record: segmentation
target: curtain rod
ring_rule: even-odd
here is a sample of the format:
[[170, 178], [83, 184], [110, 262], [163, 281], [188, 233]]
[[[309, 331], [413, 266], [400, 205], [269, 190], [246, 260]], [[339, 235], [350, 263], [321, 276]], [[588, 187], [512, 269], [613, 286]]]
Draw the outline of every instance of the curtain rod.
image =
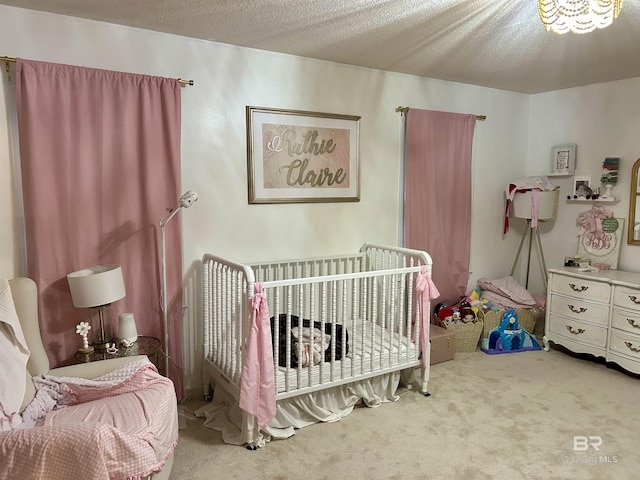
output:
[[[405, 113], [409, 111], [409, 107], [398, 106], [395, 111]], [[487, 116], [485, 115], [476, 115], [476, 119], [480, 121], [482, 121], [486, 120]]]
[[[13, 62], [14, 64], [16, 61], [16, 57], [0, 56], [0, 62], [5, 62], [6, 66], [6, 71], [9, 72], [9, 62]], [[179, 78], [178, 77], [178, 81], [181, 85], [186, 86], [186, 85], [193, 86], [195, 81], [191, 80], [186, 80]]]

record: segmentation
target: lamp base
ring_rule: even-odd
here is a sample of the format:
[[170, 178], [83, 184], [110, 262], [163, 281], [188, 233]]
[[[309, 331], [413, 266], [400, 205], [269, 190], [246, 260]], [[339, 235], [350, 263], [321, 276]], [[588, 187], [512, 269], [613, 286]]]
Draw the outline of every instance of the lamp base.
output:
[[86, 354], [91, 353], [94, 351], [94, 347], [92, 346], [90, 346], [86, 348], [80, 348], [79, 347], [78, 352]]
[[109, 349], [113, 345], [114, 345], [113, 341], [109, 340], [99, 340], [91, 344], [91, 346], [96, 350], [105, 350]]
[[102, 305], [97, 307], [98, 311], [100, 331], [96, 333], [95, 340], [91, 345], [97, 350], [107, 350], [111, 348], [114, 344], [113, 340], [109, 338], [111, 335], [110, 331], [107, 331], [104, 324], [103, 311], [108, 305]]

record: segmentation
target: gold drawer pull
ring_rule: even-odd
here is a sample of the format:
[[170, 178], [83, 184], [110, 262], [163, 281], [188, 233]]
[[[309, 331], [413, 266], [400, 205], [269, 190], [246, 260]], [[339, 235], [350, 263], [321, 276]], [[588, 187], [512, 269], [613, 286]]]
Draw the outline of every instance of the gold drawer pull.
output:
[[640, 353], [640, 348], [634, 348], [632, 343], [630, 342], [625, 342], [625, 345], [632, 351], [638, 353]]
[[578, 289], [575, 284], [571, 283], [570, 282], [569, 286], [573, 291], [580, 292], [586, 291], [589, 288], [586, 286], [580, 286]]
[[588, 310], [585, 308], [581, 307], [578, 309], [577, 309], [572, 305], [568, 304], [568, 308], [574, 313], [578, 313], [577, 314], [586, 312]]
[[637, 296], [635, 296], [629, 295], [629, 299], [635, 304], [640, 305], [640, 300], [638, 300]]
[[637, 323], [636, 323], [634, 319], [631, 319], [627, 318], [628, 323], [633, 327], [636, 328], [640, 328], [640, 325]]
[[567, 330], [571, 333], [575, 335], [578, 335], [583, 333], [586, 331], [583, 329], [579, 328], [576, 330], [573, 329], [570, 325], [566, 325]]

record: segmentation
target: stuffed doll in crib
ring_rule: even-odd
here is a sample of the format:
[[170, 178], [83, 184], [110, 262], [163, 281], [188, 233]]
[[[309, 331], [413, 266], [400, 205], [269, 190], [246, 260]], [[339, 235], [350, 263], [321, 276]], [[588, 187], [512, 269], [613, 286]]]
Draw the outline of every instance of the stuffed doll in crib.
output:
[[[324, 333], [321, 329], [321, 323], [317, 321], [312, 322], [308, 319], [302, 319], [295, 315], [290, 315], [290, 348], [289, 365], [295, 369], [299, 363], [304, 367], [311, 364], [315, 365], [321, 361], [332, 362], [332, 334], [335, 339], [335, 361], [339, 360], [349, 352], [349, 335], [345, 328], [343, 343], [343, 326], [339, 324], [333, 324], [328, 322], [324, 324]], [[276, 342], [278, 342], [278, 365], [284, 368], [287, 364], [286, 348], [287, 344], [287, 314], [280, 314], [278, 318], [278, 332], [275, 334], [275, 317], [271, 317], [272, 344], [275, 353]], [[297, 356], [301, 350], [301, 359]], [[298, 349], [299, 343], [302, 348]]]
[[292, 350], [297, 359], [298, 363], [303, 367], [320, 363], [324, 352], [328, 349], [331, 341], [331, 335], [327, 334], [322, 334], [318, 328], [304, 327], [296, 327], [291, 328], [291, 334], [294, 341]]
[[541, 348], [536, 338], [525, 329], [519, 326], [517, 314], [513, 308], [508, 308], [504, 313], [501, 318], [500, 324], [491, 330], [487, 338], [483, 340], [482, 350], [486, 353], [510, 353], [531, 350], [540, 350]]

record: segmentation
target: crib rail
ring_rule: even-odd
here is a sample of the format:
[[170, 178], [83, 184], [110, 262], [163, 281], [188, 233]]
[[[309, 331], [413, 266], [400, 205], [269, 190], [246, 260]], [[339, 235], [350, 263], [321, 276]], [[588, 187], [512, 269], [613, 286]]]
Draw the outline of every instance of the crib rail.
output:
[[253, 263], [250, 265], [254, 272], [256, 280], [261, 282], [299, 278], [303, 278], [360, 272], [366, 270], [366, 259], [363, 253], [354, 254], [291, 260], [272, 262]]
[[243, 359], [243, 347], [248, 336], [251, 318], [250, 305], [250, 298], [253, 294], [254, 274], [250, 267], [224, 259], [215, 255], [205, 254], [203, 260], [203, 345], [205, 358], [210, 360], [216, 367], [223, 380], [233, 385], [239, 385]]
[[386, 246], [368, 243], [361, 247], [360, 251], [366, 258], [367, 264], [365, 268], [370, 271], [394, 268], [411, 267], [425, 265], [429, 274], [431, 273], [432, 259], [426, 252], [402, 247]]

